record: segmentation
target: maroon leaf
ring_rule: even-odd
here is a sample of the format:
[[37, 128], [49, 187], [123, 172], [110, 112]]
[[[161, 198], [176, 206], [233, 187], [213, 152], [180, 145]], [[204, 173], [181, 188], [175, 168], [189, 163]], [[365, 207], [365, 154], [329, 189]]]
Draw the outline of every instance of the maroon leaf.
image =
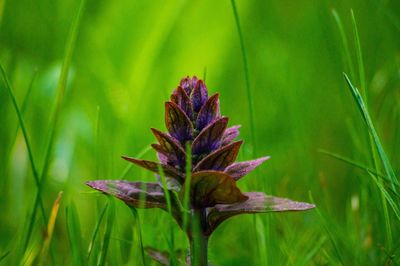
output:
[[157, 183], [133, 182], [118, 180], [98, 180], [85, 183], [89, 186], [93, 188], [109, 195], [114, 196], [125, 202], [127, 204], [134, 207], [139, 208], [157, 208], [166, 209], [167, 207], [166, 202], [164, 196], [163, 188]]
[[233, 143], [232, 143], [221, 148], [215, 151], [203, 159], [198, 163], [194, 169], [194, 172], [204, 170], [223, 170], [235, 161], [241, 145], [243, 141], [238, 141]]
[[248, 193], [244, 193], [248, 198], [246, 201], [238, 203], [230, 204], [220, 204], [216, 205], [212, 208], [210, 208], [207, 219], [209, 228], [207, 234], [211, 234], [214, 229], [220, 224], [227, 219], [233, 216], [241, 214], [263, 213], [274, 212], [301, 211], [311, 209], [316, 206], [313, 204], [293, 201], [289, 199], [276, 197], [267, 195], [261, 192], [252, 192]]
[[179, 171], [172, 167], [168, 165], [162, 164], [156, 162], [145, 160], [141, 160], [125, 156], [122, 156], [122, 158], [137, 165], [156, 173], [159, 173], [159, 168], [160, 166], [163, 170], [163, 171], [166, 176], [175, 178], [178, 180], [182, 181], [183, 177], [181, 173]]
[[271, 157], [268, 156], [249, 161], [241, 162], [234, 163], [227, 167], [224, 172], [225, 172], [231, 176], [236, 180], [238, 180], [249, 173], [249, 172], [253, 170], [262, 163], [270, 158]]
[[193, 114], [193, 107], [189, 97], [185, 90], [181, 87], [179, 86], [173, 93], [171, 96], [171, 101], [178, 105], [186, 114], [190, 119], [192, 118]]
[[151, 130], [157, 139], [160, 144], [161, 145], [152, 145], [153, 148], [157, 151], [161, 153], [162, 153], [168, 157], [168, 159], [176, 165], [183, 166], [185, 165], [185, 160], [186, 156], [185, 152], [181, 146], [179, 142], [170, 136], [156, 129], [152, 128]]
[[220, 113], [219, 94], [214, 94], [216, 95], [211, 96], [199, 111], [196, 122], [196, 126], [198, 130], [201, 130], [210, 123], [215, 120], [219, 118], [220, 118], [221, 114]]
[[206, 87], [203, 81], [201, 80], [199, 80], [196, 84], [190, 95], [190, 99], [193, 105], [193, 108], [196, 113], [197, 113], [206, 102], [208, 98], [208, 92]]
[[247, 199], [245, 195], [240, 192], [236, 185], [236, 181], [231, 177], [224, 172], [214, 171], [202, 171], [200, 172], [193, 173], [191, 183], [191, 196], [193, 203], [196, 207], [206, 207], [213, 206], [219, 203], [230, 203], [241, 202]]
[[171, 102], [165, 102], [165, 120], [167, 129], [171, 136], [178, 140], [182, 143], [184, 143], [192, 138], [193, 132], [193, 127], [191, 121], [181, 108], [176, 105], [175, 103]]
[[209, 152], [215, 149], [220, 147], [222, 137], [227, 125], [228, 121], [228, 117], [224, 117], [212, 123], [201, 131], [200, 133], [195, 139], [192, 144], [192, 150], [193, 154], [200, 154], [205, 151]]
[[180, 86], [186, 91], [187, 95], [190, 95], [194, 87], [198, 80], [196, 76], [193, 76], [193, 77], [191, 80], [188, 75], [187, 77], [182, 79], [180, 82]]
[[237, 125], [230, 127], [225, 130], [222, 140], [222, 144], [220, 145], [224, 146], [232, 142], [239, 134], [239, 128], [242, 126], [238, 125]]

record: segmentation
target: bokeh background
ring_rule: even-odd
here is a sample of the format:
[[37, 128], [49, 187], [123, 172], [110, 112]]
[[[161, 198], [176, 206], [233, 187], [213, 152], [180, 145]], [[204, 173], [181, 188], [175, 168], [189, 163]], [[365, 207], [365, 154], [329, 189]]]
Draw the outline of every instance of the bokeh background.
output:
[[[144, 154], [143, 158], [155, 158], [154, 152], [146, 149], [154, 140], [149, 127], [165, 128], [163, 104], [183, 76], [190, 75], [205, 77], [210, 93], [220, 92], [222, 113], [230, 117], [230, 125], [241, 124], [241, 138], [245, 140], [240, 160], [251, 159], [255, 148], [256, 156], [269, 155], [273, 158], [238, 184], [245, 190], [260, 190], [271, 194], [308, 202], [313, 199], [319, 209], [302, 213], [285, 213], [235, 217], [224, 223], [210, 239], [210, 260], [216, 265], [378, 265], [400, 262], [399, 222], [389, 205], [386, 217], [380, 190], [367, 172], [318, 151], [322, 149], [344, 156], [374, 169], [367, 128], [342, 74], [346, 72], [354, 84], [365, 94], [371, 116], [396, 175], [399, 173], [400, 121], [400, 2], [391, 0], [236, 1], [248, 61], [250, 88], [253, 98], [252, 104], [247, 100], [245, 74], [239, 37], [230, 1], [100, 1], [88, 0], [84, 7], [69, 68], [67, 84], [56, 126], [51, 123], [68, 36], [81, 2], [77, 0], [61, 1], [0, 0], [0, 61], [6, 72], [23, 115], [38, 170], [42, 170], [51, 129], [55, 132], [48, 174], [41, 193], [48, 218], [58, 191], [64, 191], [49, 250], [43, 262], [49, 265], [74, 265], [78, 262], [96, 264], [104, 249], [104, 235], [113, 214], [107, 214], [100, 224], [91, 259], [86, 261], [88, 246], [102, 210], [109, 200], [105, 196], [91, 191], [83, 182], [95, 179], [117, 179], [129, 164], [119, 156]], [[45, 230], [48, 223], [38, 211], [35, 217], [32, 236], [26, 249], [22, 248], [37, 191], [24, 140], [10, 96], [2, 79], [0, 89], [0, 263], [11, 265], [36, 263], [46, 237]], [[109, 265], [140, 265], [140, 248], [137, 230], [138, 222], [123, 203], [115, 202], [115, 215], [106, 260]], [[171, 220], [162, 210], [138, 211], [144, 245], [167, 250]], [[365, 86], [360, 78], [351, 8], [356, 20], [365, 72]], [[155, 176], [133, 166], [126, 179], [154, 181]], [[188, 243], [178, 227], [174, 225], [175, 246], [187, 249]], [[249, 113], [250, 108], [254, 111], [255, 139], [253, 143]], [[348, 53], [335, 16], [336, 11], [347, 41]], [[66, 217], [66, 209], [72, 210], [74, 225], [71, 230], [71, 219]], [[383, 173], [382, 167], [378, 165], [375, 169]], [[398, 207], [399, 198], [393, 195]]]

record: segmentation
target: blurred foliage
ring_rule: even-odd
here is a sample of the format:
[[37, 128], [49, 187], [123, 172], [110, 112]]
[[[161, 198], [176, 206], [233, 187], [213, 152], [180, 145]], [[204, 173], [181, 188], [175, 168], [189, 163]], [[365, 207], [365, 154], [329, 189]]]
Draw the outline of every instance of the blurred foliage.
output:
[[[80, 225], [82, 248], [85, 255], [101, 211], [108, 200], [91, 192], [83, 183], [89, 179], [117, 179], [127, 165], [120, 155], [135, 155], [154, 141], [149, 127], [163, 128], [164, 102], [183, 76], [190, 75], [205, 76], [210, 92], [220, 92], [222, 113], [230, 117], [230, 124], [242, 124], [241, 136], [245, 141], [241, 159], [251, 159], [252, 144], [257, 146], [258, 155], [269, 155], [273, 158], [239, 184], [244, 190], [260, 190], [301, 201], [308, 201], [310, 191], [323, 216], [318, 216], [315, 212], [263, 215], [257, 221], [250, 216], [237, 217], [222, 225], [210, 241], [210, 259], [217, 265], [260, 265], [259, 258], [265, 255], [269, 264], [335, 264], [341, 262], [352, 265], [384, 264], [395, 253], [394, 261], [399, 262], [400, 244], [398, 238], [389, 244], [383, 230], [384, 219], [378, 190], [368, 174], [316, 151], [321, 148], [337, 153], [372, 167], [367, 130], [341, 72], [347, 72], [356, 86], [361, 87], [357, 71], [351, 74], [346, 60], [339, 30], [332, 13], [333, 8], [339, 14], [348, 40], [354, 69], [358, 70], [350, 8], [355, 12], [366, 74], [366, 88], [370, 113], [397, 176], [400, 168], [398, 153], [400, 144], [400, 2], [391, 0], [236, 1], [247, 51], [256, 125], [256, 143], [252, 143], [241, 50], [230, 1], [119, 1], [87, 0], [70, 70], [52, 155], [50, 173], [42, 194], [47, 216], [59, 190], [64, 192], [51, 243], [48, 263], [63, 265], [73, 264], [65, 208], [76, 205], [76, 221]], [[26, 103], [24, 115], [35, 158], [39, 167], [43, 165], [50, 116], [55, 102], [56, 90], [69, 30], [80, 4], [79, 0], [59, 1], [0, 0], [0, 62], [5, 67], [20, 106]], [[0, 87], [0, 256], [10, 251], [3, 261], [18, 262], [17, 251], [23, 238], [36, 191], [23, 137], [18, 127], [17, 117], [2, 80]], [[109, 265], [141, 261], [137, 230], [130, 228], [137, 223], [126, 206], [118, 202], [108, 254]], [[160, 210], [139, 211], [144, 245], [167, 249], [171, 218]], [[47, 223], [37, 214], [32, 246], [41, 244]], [[154, 180], [154, 176], [134, 166], [129, 173], [128, 180]], [[175, 226], [178, 249], [188, 247], [184, 236]], [[400, 233], [399, 222], [390, 211], [393, 236]], [[107, 224], [102, 222], [96, 242], [99, 250]], [[155, 158], [154, 152], [147, 152], [145, 158]], [[264, 240], [266, 251], [259, 248]]]

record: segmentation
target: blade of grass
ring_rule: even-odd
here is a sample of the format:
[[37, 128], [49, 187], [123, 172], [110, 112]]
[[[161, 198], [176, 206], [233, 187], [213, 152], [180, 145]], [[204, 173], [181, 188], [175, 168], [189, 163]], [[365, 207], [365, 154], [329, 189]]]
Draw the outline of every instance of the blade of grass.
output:
[[[0, 69], [7, 89], [12, 101], [15, 111], [16, 111], [20, 127], [24, 137], [25, 142], [32, 171], [35, 183], [39, 192], [40, 186], [40, 180], [39, 175], [34, 158], [31, 144], [30, 140], [25, 124], [22, 113], [19, 107], [12, 89], [11, 84], [8, 79], [4, 69], [0, 63]], [[21, 254], [25, 253], [28, 245], [36, 216], [33, 216], [33, 213], [36, 213], [35, 209], [32, 213], [32, 216], [30, 220], [30, 224], [28, 228], [27, 234], [25, 238], [24, 243], [22, 247]], [[40, 194], [38, 194], [36, 199], [38, 208], [39, 206], [44, 220], [47, 220], [43, 202]]]
[[66, 224], [69, 243], [71, 250], [72, 265], [84, 265], [83, 254], [82, 256], [81, 235], [81, 231], [78, 216], [75, 205], [74, 205], [72, 201], [66, 208]]
[[[164, 172], [161, 166], [159, 165], [158, 164], [158, 169], [160, 178], [164, 192], [165, 198], [166, 200], [168, 213], [173, 217], [171, 199], [167, 183]], [[171, 254], [170, 259], [170, 264], [173, 265], [177, 265], [177, 262], [175, 254], [175, 253], [174, 232], [172, 223], [170, 223], [170, 239], [169, 243], [170, 253]]]
[[50, 215], [47, 230], [45, 236], [44, 245], [43, 243], [42, 249], [40, 254], [39, 265], [43, 265], [44, 262], [51, 242], [54, 230], [55, 223], [57, 218], [63, 192], [61, 192], [63, 191], [59, 192], [57, 197], [53, 205]]
[[331, 9], [333, 10], [331, 11], [336, 23], [339, 30], [340, 36], [341, 36], [342, 44], [344, 51], [344, 60], [346, 60], [347, 66], [350, 72], [350, 75], [353, 79], [354, 77], [354, 73], [355, 73], [351, 56], [348, 42], [344, 29], [341, 19], [339, 15], [335, 9]]
[[385, 179], [386, 181], [390, 181], [390, 179], [388, 179], [388, 177], [383, 174], [375, 172], [375, 170], [363, 164], [349, 158], [343, 156], [336, 153], [331, 152], [326, 150], [320, 149], [316, 150], [320, 153], [324, 154], [339, 160], [350, 164], [351, 165], [363, 170], [368, 171], [380, 177]]
[[[37, 210], [40, 200], [43, 188], [46, 181], [49, 168], [50, 164], [50, 160], [57, 126], [60, 112], [61, 110], [61, 105], [64, 94], [66, 87], [67, 79], [74, 49], [79, 27], [83, 13], [83, 9], [85, 4], [85, 0], [82, 0], [79, 7], [78, 12], [72, 24], [70, 32], [68, 38], [66, 46], [66, 51], [64, 57], [63, 63], [59, 80], [57, 87], [57, 93], [55, 105], [50, 119], [49, 133], [49, 137], [47, 141], [47, 146], [44, 157], [43, 166], [39, 181], [39, 186], [34, 203], [31, 221], [35, 220]], [[28, 244], [33, 227], [33, 224], [30, 224], [28, 231], [27, 242]]]
[[0, 262], [1, 262], [12, 252], [8, 251], [4, 253], [0, 256]]
[[305, 256], [304, 258], [299, 265], [309, 265], [311, 264], [310, 261], [317, 253], [321, 248], [326, 241], [327, 240], [326, 236], [322, 236], [320, 239], [313, 247]]
[[368, 171], [367, 171], [375, 183], [386, 199], [391, 207], [392, 207], [393, 211], [395, 214], [398, 220], [400, 221], [400, 212], [396, 204], [390, 195], [382, 184], [375, 176], [374, 174]]
[[[364, 165], [353, 160], [338, 154], [330, 152], [325, 150], [319, 149], [318, 152], [325, 154], [339, 160], [347, 163], [360, 169], [364, 170], [384, 179], [385, 181], [390, 182], [390, 180], [384, 175], [380, 173], [376, 173], [375, 170]], [[389, 187], [390, 192], [400, 199], [400, 194], [390, 188]]]
[[[190, 208], [190, 187], [191, 183], [192, 163], [192, 157], [191, 146], [189, 142], [187, 142], [186, 145], [186, 165], [185, 170], [186, 168], [186, 173], [184, 185], [183, 207], [184, 209], [189, 210]], [[188, 223], [189, 213], [184, 211], [183, 216], [183, 224], [182, 228], [184, 232], [186, 232]]]
[[92, 235], [91, 239], [89, 243], [87, 255], [87, 261], [89, 261], [93, 248], [94, 245], [97, 237], [100, 226], [104, 217], [106, 211], [108, 207], [108, 203], [106, 203], [101, 211], [100, 215], [98, 219], [94, 229]]
[[392, 167], [389, 161], [376, 131], [366, 106], [357, 88], [355, 88], [345, 73], [343, 73], [346, 81], [359, 109], [366, 124], [370, 133], [371, 133], [381, 161], [384, 167], [387, 176], [389, 177], [393, 190], [396, 191], [395, 185], [399, 185], [399, 184]]
[[249, 107], [249, 115], [251, 135], [252, 145], [252, 154], [254, 159], [257, 153], [256, 152], [256, 143], [255, 126], [254, 109], [253, 111], [254, 106], [251, 88], [250, 78], [249, 71], [249, 67], [246, 50], [243, 36], [240, 23], [239, 16], [236, 5], [235, 0], [231, 0], [231, 4], [234, 16], [236, 26], [239, 37], [240, 44], [244, 70], [246, 89], [247, 99]]
[[134, 217], [134, 222], [138, 239], [139, 245], [140, 245], [141, 263], [142, 266], [145, 266], [145, 259], [143, 242], [142, 237], [142, 233], [139, 216], [137, 211], [136, 208], [130, 207], [132, 214]]
[[[231, 0], [231, 4], [240, 43], [243, 65], [244, 73], [245, 77], [246, 91], [247, 100], [249, 108], [249, 116], [251, 140], [252, 144], [251, 149], [253, 158], [257, 158], [256, 143], [255, 124], [254, 109], [253, 111], [254, 105], [253, 98], [251, 88], [250, 76], [249, 71], [249, 67], [245, 45], [238, 12], [236, 5], [235, 0]], [[261, 258], [265, 258], [265, 261], [262, 260], [261, 263], [263, 264], [267, 263], [266, 258], [268, 257], [266, 253], [266, 248], [262, 248], [259, 250]], [[266, 219], [266, 226], [262, 226], [263, 232], [265, 228], [268, 232], [270, 227], [270, 222], [268, 216]], [[257, 243], [264, 244], [265, 240], [259, 239], [257, 231], [255, 232]], [[256, 216], [253, 216], [253, 223], [257, 229], [257, 224], [261, 224], [257, 220]], [[264, 186], [264, 184], [261, 185]]]
[[[336, 242], [334, 235], [329, 228], [327, 221], [324, 218], [324, 217], [320, 211], [318, 205], [315, 209], [321, 221], [321, 223], [324, 229], [327, 233], [329, 237], [331, 243], [334, 249], [335, 254], [339, 262], [343, 265], [345, 265], [341, 254], [339, 250], [340, 250]], [[311, 203], [314, 204], [315, 204], [315, 202], [311, 193], [311, 191], [309, 191], [309, 198]]]
[[364, 93], [364, 98], [366, 103], [368, 102], [366, 82], [364, 65], [363, 60], [361, 45], [361, 44], [358, 31], [357, 24], [354, 13], [353, 9], [350, 10], [352, 20], [354, 37], [356, 48], [356, 55], [358, 68], [359, 74], [359, 78], [361, 89]]
[[[356, 50], [357, 60], [361, 89], [364, 93], [364, 100], [365, 110], [369, 109], [368, 108], [368, 91], [366, 82], [365, 71], [362, 53], [360, 37], [359, 37], [357, 24], [355, 16], [353, 9], [351, 9], [351, 18], [352, 20], [354, 37]], [[385, 194], [381, 193], [382, 206], [386, 232], [387, 241], [388, 245], [388, 249], [391, 249], [393, 240], [392, 233], [391, 224], [386, 200], [385, 199]], [[377, 157], [376, 149], [374, 146], [374, 138], [373, 134], [370, 130], [368, 133], [369, 141], [370, 154], [372, 158], [376, 172], [380, 172], [379, 165], [379, 161]], [[382, 185], [382, 181], [380, 178], [379, 183], [380, 181]], [[395, 189], [394, 186], [393, 184], [393, 189]], [[363, 99], [360, 97], [361, 101]], [[376, 138], [375, 141], [376, 144]]]
[[109, 245], [113, 228], [115, 217], [115, 202], [113, 198], [108, 196], [109, 200], [109, 204], [107, 220], [105, 232], [103, 239], [102, 246], [102, 248], [98, 265], [101, 266], [105, 265], [109, 248]]
[[[131, 169], [132, 169], [133, 165], [134, 164], [128, 164], [121, 174], [120, 175], [118, 179], [119, 180], [124, 180]], [[136, 158], [140, 158], [144, 156], [147, 152], [151, 150], [151, 147], [147, 145], [134, 157]]]

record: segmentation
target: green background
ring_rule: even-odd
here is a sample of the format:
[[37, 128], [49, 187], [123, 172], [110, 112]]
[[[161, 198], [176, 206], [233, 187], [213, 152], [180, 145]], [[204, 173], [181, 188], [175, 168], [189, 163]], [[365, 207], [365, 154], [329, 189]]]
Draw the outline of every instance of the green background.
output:
[[[378, 265], [390, 262], [400, 262], [399, 222], [371, 176], [367, 172], [318, 151], [322, 149], [342, 155], [385, 174], [380, 163], [374, 168], [367, 127], [342, 75], [345, 71], [367, 99], [370, 114], [396, 175], [399, 171], [400, 121], [400, 4], [393, 0], [352, 0], [348, 1], [318, 0], [299, 1], [287, 0], [252, 1], [238, 0], [237, 6], [248, 61], [250, 88], [254, 102], [249, 105], [240, 41], [230, 1], [92, 1], [86, 1], [69, 69], [68, 80], [56, 126], [51, 123], [63, 59], [70, 30], [81, 1], [19, 0], [0, 0], [0, 61], [6, 71], [19, 105], [26, 107], [23, 115], [38, 170], [42, 171], [50, 130], [54, 128], [55, 136], [50, 158], [49, 171], [41, 194], [48, 219], [58, 191], [64, 191], [48, 255], [43, 255], [44, 264], [75, 265], [77, 260], [86, 263], [88, 246], [101, 210], [108, 201], [105, 196], [91, 191], [83, 182], [96, 179], [117, 179], [128, 164], [120, 155], [134, 156], [156, 141], [148, 128], [155, 127], [165, 130], [163, 105], [182, 77], [195, 75], [205, 77], [210, 93], [220, 92], [222, 113], [230, 118], [230, 125], [242, 124], [240, 139], [245, 140], [239, 160], [251, 159], [255, 148], [258, 157], [268, 155], [273, 158], [238, 183], [244, 191], [264, 191], [269, 194], [309, 202], [311, 194], [321, 214], [314, 210], [306, 212], [247, 215], [233, 218], [223, 224], [210, 239], [209, 259], [216, 265], [338, 265]], [[0, 256], [0, 264], [15, 265], [22, 260], [26, 265], [40, 257], [47, 222], [38, 211], [34, 222], [33, 233], [27, 249], [21, 251], [37, 192], [23, 136], [18, 127], [18, 119], [3, 80], [0, 86]], [[137, 224], [129, 209], [121, 202], [115, 202], [115, 216], [106, 260], [109, 265], [140, 265], [140, 248], [136, 229]], [[139, 211], [143, 245], [167, 250], [172, 220], [161, 210]], [[107, 211], [101, 223], [89, 264], [96, 264], [104, 249], [104, 235], [113, 215]], [[365, 82], [360, 74], [351, 8], [354, 12], [361, 46]], [[126, 179], [153, 181], [156, 177], [139, 168], [133, 166]], [[179, 248], [187, 248], [188, 244], [182, 232], [174, 225], [175, 245]], [[340, 16], [348, 48], [348, 55], [332, 10]], [[254, 112], [254, 134], [257, 141], [253, 144], [249, 108]], [[66, 219], [66, 208], [75, 211], [72, 219]], [[154, 151], [148, 151], [143, 158], [155, 159]], [[399, 196], [391, 192], [395, 205], [399, 206]]]

